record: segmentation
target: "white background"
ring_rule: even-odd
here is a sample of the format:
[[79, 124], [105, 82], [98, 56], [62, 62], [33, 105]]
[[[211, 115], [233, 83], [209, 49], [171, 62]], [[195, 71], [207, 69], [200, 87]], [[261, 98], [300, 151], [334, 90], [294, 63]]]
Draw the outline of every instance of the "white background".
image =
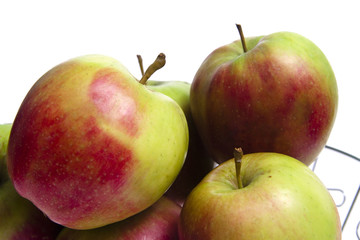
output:
[[96, 53], [112, 56], [124, 64], [135, 76], [140, 77], [136, 54], [143, 56], [145, 66], [149, 65], [161, 51], [167, 55], [167, 65], [154, 75], [152, 79], [165, 80], [179, 80], [191, 82], [196, 71], [206, 56], [214, 49], [239, 38], [235, 23], [241, 23], [246, 36], [264, 35], [279, 31], [289, 31], [296, 32], [310, 39], [322, 49], [332, 66], [338, 82], [339, 102], [337, 118], [328, 144], [360, 157], [360, 114], [359, 110], [360, 96], [360, 59], [360, 18], [358, 1], [345, 0], [341, 1], [265, 1], [194, 1], [94, 1], [19, 1], [13, 0], [0, 2], [0, 123], [12, 122], [21, 103], [27, 92], [37, 79], [52, 67], [66, 60], [80, 55]]

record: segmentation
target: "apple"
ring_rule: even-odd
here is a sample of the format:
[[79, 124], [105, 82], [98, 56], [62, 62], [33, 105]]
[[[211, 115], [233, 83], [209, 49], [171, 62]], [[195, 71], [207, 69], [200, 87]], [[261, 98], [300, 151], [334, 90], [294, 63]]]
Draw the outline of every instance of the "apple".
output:
[[[187, 120], [189, 132], [189, 143], [187, 155], [183, 166], [175, 181], [165, 195], [182, 206], [187, 196], [191, 191], [203, 178], [206, 174], [212, 170], [214, 166], [214, 162], [206, 152], [196, 128], [191, 115], [190, 104], [190, 83], [182, 81], [158, 81], [150, 80], [145, 83], [150, 90], [161, 93], [168, 96], [177, 102], [184, 112]], [[137, 55], [140, 67], [143, 75], [143, 61], [141, 56]]]
[[[180, 216], [179, 227], [179, 239], [185, 240], [196, 239], [225, 239], [229, 240], [234, 239], [250, 240], [257, 239], [288, 239], [337, 240], [341, 239], [341, 224], [336, 206], [329, 192], [316, 175], [303, 163], [289, 156], [278, 153], [252, 153], [243, 156], [240, 163], [234, 165], [234, 159], [225, 161], [213, 170], [195, 187], [186, 200]], [[236, 165], [240, 165], [238, 176], [236, 172]]]
[[8, 142], [9, 137], [12, 125], [11, 123], [8, 123], [4, 124], [0, 124], [0, 184], [1, 184], [7, 180], [9, 179], [7, 171], [7, 166], [5, 157], [6, 157]]
[[125, 220], [99, 228], [88, 230], [77, 230], [66, 228], [61, 232], [56, 240], [99, 240], [97, 239], [106, 240], [111, 240], [115, 239], [118, 240], [122, 239], [127, 240], [150, 239], [165, 240], [173, 240], [178, 239], [177, 234], [178, 236], [177, 228], [181, 207], [174, 202], [164, 197], [163, 197], [149, 208]]
[[314, 161], [325, 145], [334, 123], [337, 110], [338, 100], [337, 83], [332, 69], [327, 59], [321, 50], [312, 42], [299, 34], [288, 32], [278, 32], [269, 35], [244, 39], [241, 31], [243, 41], [239, 40], [214, 50], [203, 62], [197, 72], [192, 83], [190, 95], [190, 100], [192, 115], [197, 128], [207, 150], [215, 161], [220, 163], [232, 157], [232, 148], [241, 145], [244, 153], [265, 152], [277, 152], [291, 156], [309, 165]]
[[89, 55], [71, 59], [56, 66], [41, 77], [30, 90], [23, 101], [15, 118], [10, 136], [8, 148], [8, 168], [10, 177], [20, 195], [30, 200], [53, 221], [67, 227], [77, 229], [89, 229], [99, 227], [125, 219], [145, 209], [157, 201], [175, 180], [184, 162], [188, 146], [188, 131], [186, 119], [182, 110], [174, 100], [162, 94], [151, 91], [144, 85], [151, 74], [165, 64], [165, 54], [159, 54], [158, 58], [148, 69], [143, 78], [139, 81], [127, 71], [125, 67], [115, 59], [100, 55]]
[[22, 240], [27, 239], [40, 239], [55, 240], [60, 231], [63, 227], [53, 222], [48, 218], [28, 200], [21, 197], [14, 188], [11, 181], [9, 180], [0, 185], [0, 239]]

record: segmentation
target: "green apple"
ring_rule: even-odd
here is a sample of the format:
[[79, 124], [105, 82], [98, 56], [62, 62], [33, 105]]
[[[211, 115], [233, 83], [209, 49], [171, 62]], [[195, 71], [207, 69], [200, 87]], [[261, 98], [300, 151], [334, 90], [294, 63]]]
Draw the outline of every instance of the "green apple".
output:
[[229, 240], [234, 239], [250, 240], [259, 239], [286, 239], [337, 240], [341, 239], [341, 226], [337, 208], [331, 196], [326, 188], [316, 175], [303, 163], [289, 156], [277, 153], [251, 153], [243, 156], [237, 176], [234, 159], [226, 161], [213, 170], [195, 187], [186, 200], [182, 210], [179, 225], [179, 238], [183, 240], [204, 239], [225, 239]]
[[231, 158], [233, 147], [242, 146], [244, 153], [265, 152], [277, 152], [291, 156], [309, 165], [314, 161], [325, 145], [332, 129], [336, 116], [338, 100], [337, 83], [332, 69], [327, 59], [321, 50], [312, 42], [299, 34], [288, 32], [279, 32], [264, 36], [248, 38], [242, 41], [238, 40], [214, 50], [202, 63], [193, 80], [190, 94], [191, 112], [207, 151], [218, 164]]
[[159, 92], [171, 98], [178, 103], [181, 108], [184, 112], [185, 116], [187, 117], [191, 115], [190, 108], [190, 104], [189, 100], [190, 96], [190, 87], [191, 87], [190, 83], [182, 81], [158, 81], [151, 80], [147, 81], [146, 86], [151, 90], [155, 92]]
[[5, 157], [6, 157], [7, 148], [8, 144], [9, 137], [12, 125], [11, 123], [7, 123], [5, 124], [0, 124], [0, 184], [7, 180], [8, 180], [7, 166]]
[[14, 240], [37, 239], [49, 239], [47, 240], [55, 239], [62, 228], [62, 226], [54, 223], [48, 218], [28, 200], [21, 197], [14, 188], [11, 181], [9, 180], [0, 185], [0, 239], [5, 240]]
[[178, 221], [181, 209], [176, 203], [163, 196], [160, 200], [147, 209], [123, 221], [118, 222], [99, 228], [88, 230], [77, 230], [66, 228], [63, 229], [56, 240], [116, 240], [130, 240], [145, 239], [168, 240], [173, 240], [177, 239], [177, 231]]
[[8, 164], [9, 174], [17, 191], [24, 197], [30, 200], [51, 219], [55, 222], [70, 228], [79, 229], [87, 229], [99, 227], [125, 219], [147, 208], [158, 200], [175, 180], [183, 165], [188, 146], [188, 129], [185, 115], [177, 103], [167, 96], [149, 90], [145, 84], [148, 77], [156, 70], [165, 64], [165, 54], [160, 54], [155, 62], [149, 68], [143, 78], [139, 81], [118, 61], [110, 57], [99, 55], [89, 55], [71, 59], [56, 66], [41, 77], [29, 91], [20, 107], [14, 122], [8, 145]]

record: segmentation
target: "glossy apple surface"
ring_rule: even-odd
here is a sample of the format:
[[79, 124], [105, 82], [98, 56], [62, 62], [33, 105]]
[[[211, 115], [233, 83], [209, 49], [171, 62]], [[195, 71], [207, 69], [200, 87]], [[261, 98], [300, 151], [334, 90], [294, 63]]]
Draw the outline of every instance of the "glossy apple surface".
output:
[[187, 196], [196, 185], [202, 180], [204, 176], [212, 170], [214, 166], [214, 162], [207, 153], [204, 147], [194, 123], [193, 120], [190, 109], [190, 83], [179, 81], [148, 81], [147, 84], [148, 88], [154, 91], [162, 93], [170, 97], [176, 101], [183, 110], [187, 120], [189, 131], [189, 146], [185, 162], [180, 172], [175, 181], [166, 193], [167, 196], [182, 206]]
[[173, 240], [178, 239], [177, 234], [177, 226], [181, 209], [176, 203], [164, 197], [150, 207], [142, 212], [125, 220], [110, 225], [95, 229], [87, 230], [75, 230], [66, 228], [61, 232], [56, 240], [99, 240], [97, 239], [106, 240], [136, 240], [140, 239]]
[[318, 178], [306, 165], [295, 159], [285, 155], [276, 153], [255, 153], [243, 156], [240, 173], [243, 188], [238, 189], [234, 160], [229, 160], [221, 164], [206, 176], [190, 194], [186, 200], [182, 211], [179, 226], [179, 238], [183, 240], [206, 239], [225, 239], [229, 240], [236, 239], [248, 240], [261, 239], [287, 239], [298, 240], [302, 239], [323, 240], [341, 240], [341, 226], [336, 206], [331, 196], [324, 185]]
[[309, 165], [314, 161], [326, 143], [334, 123], [336, 115], [338, 100], [337, 83], [332, 69], [327, 59], [323, 53], [313, 42], [298, 34], [287, 32], [280, 32], [261, 37], [247, 38], [246, 45], [248, 50], [244, 53], [241, 41], [237, 41], [219, 48], [212, 52], [201, 65], [193, 80], [190, 97], [192, 115], [204, 143], [214, 160], [219, 163], [231, 158], [234, 147], [241, 146], [244, 153], [265, 152], [277, 152], [291, 156]]
[[158, 200], [174, 181], [183, 164], [188, 146], [188, 130], [185, 116], [177, 103], [165, 95], [148, 90], [145, 85], [141, 84], [117, 61], [109, 57], [98, 55], [90, 55], [72, 59], [56, 66], [40, 78], [29, 91], [22, 104], [14, 121], [8, 148], [8, 169], [16, 190], [24, 197], [30, 200], [52, 220], [67, 227], [78, 229], [86, 229], [98, 227], [122, 220], [143, 210]]

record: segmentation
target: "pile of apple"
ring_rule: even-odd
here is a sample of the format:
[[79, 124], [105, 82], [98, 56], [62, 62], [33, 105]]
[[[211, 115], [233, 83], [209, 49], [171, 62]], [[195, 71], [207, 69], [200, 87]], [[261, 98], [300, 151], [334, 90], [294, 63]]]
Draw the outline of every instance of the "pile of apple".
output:
[[139, 81], [119, 62], [107, 56], [89, 55], [71, 59], [56, 66], [41, 77], [28, 92], [13, 123], [0, 125], [0, 239], [55, 239], [59, 240], [82, 239], [240, 239], [244, 240], [269, 239], [305, 239], [320, 240], [341, 239], [341, 228], [337, 209], [331, 196], [323, 184], [308, 166], [314, 161], [325, 145], [335, 120], [338, 98], [335, 76], [325, 56], [314, 43], [295, 33], [283, 32], [245, 39], [238, 24], [241, 38], [212, 52], [201, 65], [192, 83], [176, 81], [165, 82], [148, 80], [152, 74], [165, 65], [165, 55], [161, 54], [144, 72], [141, 59], [138, 55], [142, 76]]

